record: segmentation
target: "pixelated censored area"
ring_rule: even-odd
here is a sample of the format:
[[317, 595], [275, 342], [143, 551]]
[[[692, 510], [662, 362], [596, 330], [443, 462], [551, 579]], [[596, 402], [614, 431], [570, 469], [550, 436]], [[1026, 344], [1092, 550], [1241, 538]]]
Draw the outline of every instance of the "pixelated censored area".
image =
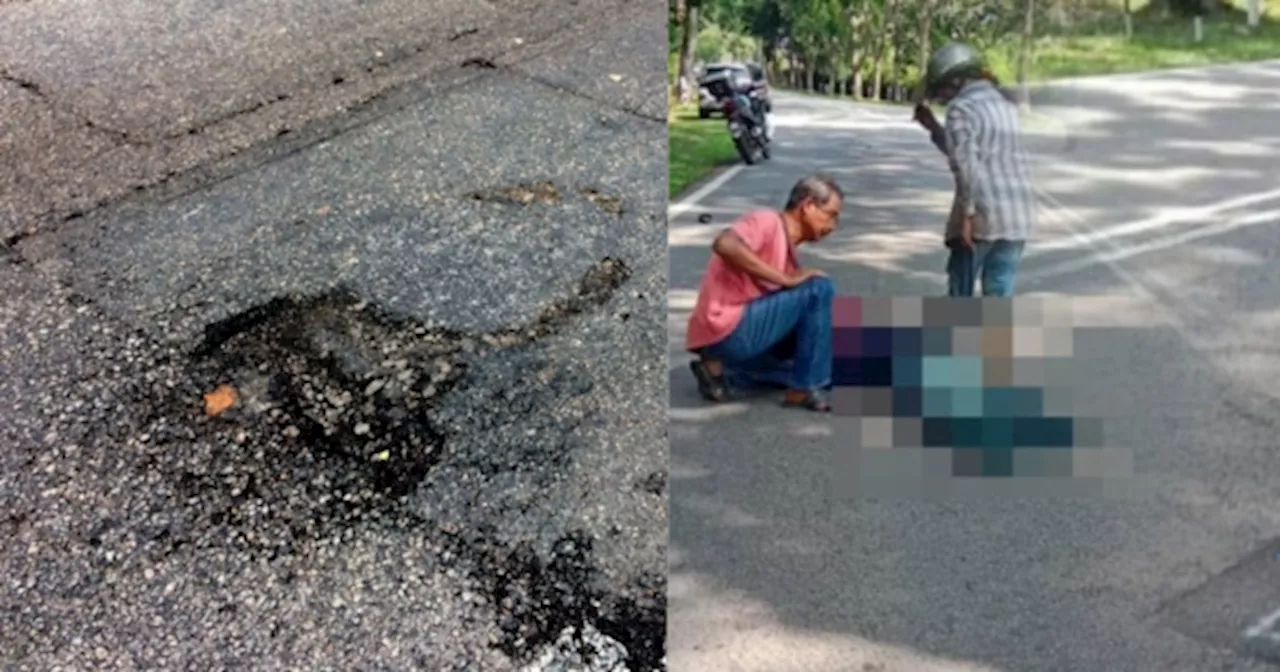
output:
[[837, 297], [833, 314], [832, 404], [857, 458], [855, 467], [862, 487], [886, 487], [902, 495], [904, 482], [924, 485], [924, 492], [936, 492], [949, 481], [972, 479], [987, 483], [995, 479], [1028, 481], [1040, 488], [1052, 480], [1079, 485], [1126, 478], [1132, 474], [1131, 452], [1106, 444], [1103, 417], [1080, 417], [1074, 400], [1088, 389], [1077, 373], [1079, 360], [1088, 354], [1076, 351], [1077, 335], [1091, 327], [1076, 322], [1071, 299], [993, 299]]

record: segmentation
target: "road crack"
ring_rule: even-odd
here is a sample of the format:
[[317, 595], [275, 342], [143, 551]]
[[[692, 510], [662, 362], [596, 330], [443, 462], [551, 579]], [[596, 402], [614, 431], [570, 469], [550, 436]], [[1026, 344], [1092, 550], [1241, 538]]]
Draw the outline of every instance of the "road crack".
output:
[[617, 105], [610, 101], [602, 100], [573, 88], [553, 81], [544, 77], [527, 72], [519, 68], [499, 63], [492, 59], [482, 58], [473, 58], [463, 62], [463, 67], [500, 71], [516, 78], [524, 80], [552, 90], [560, 94], [587, 101], [605, 108], [611, 109], [645, 121], [666, 124], [668, 120], [663, 116], [657, 116], [631, 106]]
[[665, 116], [653, 115], [633, 106], [619, 105], [595, 97], [568, 86], [560, 84], [549, 79], [513, 68], [502, 67], [501, 69], [514, 73], [532, 82], [563, 94], [580, 99], [589, 101], [607, 108], [616, 110], [644, 121], [656, 123], [667, 124], [668, 120]]
[[68, 114], [74, 118], [86, 128], [95, 133], [107, 136], [120, 145], [147, 146], [147, 142], [137, 138], [126, 132], [110, 128], [96, 122], [88, 115], [65, 103], [60, 104], [49, 95], [38, 82], [14, 74], [6, 68], [0, 65], [0, 81], [5, 81], [15, 85], [26, 91], [51, 110]]

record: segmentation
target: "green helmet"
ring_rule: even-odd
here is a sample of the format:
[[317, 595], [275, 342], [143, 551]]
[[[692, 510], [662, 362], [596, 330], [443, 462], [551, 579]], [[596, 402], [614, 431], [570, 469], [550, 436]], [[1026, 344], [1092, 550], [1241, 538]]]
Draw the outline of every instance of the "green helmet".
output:
[[926, 69], [925, 78], [926, 90], [930, 92], [936, 91], [939, 87], [958, 77], [968, 77], [977, 76], [984, 68], [984, 60], [977, 50], [967, 44], [959, 42], [951, 42], [938, 49], [929, 60]]

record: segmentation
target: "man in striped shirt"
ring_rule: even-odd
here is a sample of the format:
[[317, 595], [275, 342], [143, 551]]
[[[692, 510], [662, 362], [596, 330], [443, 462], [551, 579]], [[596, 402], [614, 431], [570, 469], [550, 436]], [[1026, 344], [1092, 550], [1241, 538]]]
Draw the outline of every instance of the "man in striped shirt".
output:
[[1035, 231], [1037, 211], [1032, 178], [1022, 141], [1018, 108], [1002, 93], [977, 52], [966, 44], [951, 43], [938, 50], [929, 61], [926, 72], [926, 92], [930, 98], [948, 104], [944, 125], [940, 124], [925, 104], [916, 107], [916, 120], [929, 130], [935, 144], [949, 158], [956, 181], [956, 195], [944, 240], [951, 251], [948, 263], [948, 291], [950, 296], [974, 296], [976, 281], [981, 278], [983, 296], [1012, 296], [1025, 242]]

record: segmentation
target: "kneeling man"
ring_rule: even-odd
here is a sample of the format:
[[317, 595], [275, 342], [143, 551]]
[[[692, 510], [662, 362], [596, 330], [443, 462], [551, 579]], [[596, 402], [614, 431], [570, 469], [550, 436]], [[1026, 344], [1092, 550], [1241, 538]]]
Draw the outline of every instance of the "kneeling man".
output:
[[713, 403], [726, 400], [729, 386], [769, 384], [786, 389], [784, 405], [822, 412], [831, 410], [822, 392], [830, 386], [832, 359], [832, 308], [835, 291], [832, 282], [818, 270], [800, 268], [795, 255], [796, 246], [820, 240], [834, 231], [843, 202], [843, 193], [833, 180], [820, 174], [801, 179], [793, 188], [782, 212], [761, 209], [747, 214], [717, 237], [688, 326], [686, 347], [699, 358], [690, 364], [702, 396]]

